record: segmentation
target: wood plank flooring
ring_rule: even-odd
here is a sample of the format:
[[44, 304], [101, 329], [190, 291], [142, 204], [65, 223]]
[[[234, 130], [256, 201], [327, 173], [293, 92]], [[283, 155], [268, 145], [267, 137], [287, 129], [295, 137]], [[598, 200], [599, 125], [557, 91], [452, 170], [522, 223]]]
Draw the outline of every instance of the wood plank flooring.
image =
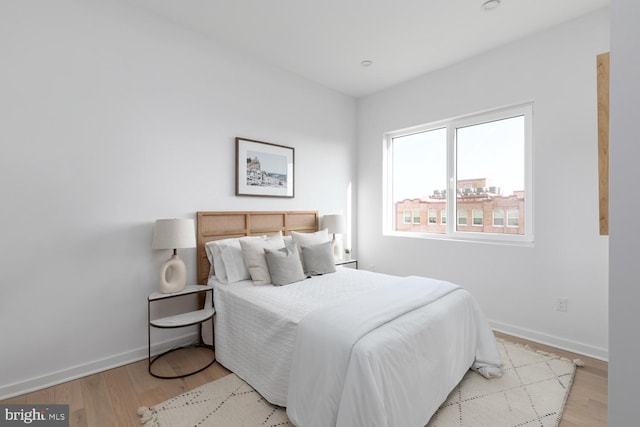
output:
[[[177, 395], [222, 377], [230, 373], [217, 362], [202, 372], [182, 379], [164, 380], [150, 376], [147, 371], [147, 360], [144, 360], [0, 402], [4, 404], [16, 403], [21, 404], [70, 404], [70, 426], [89, 427], [116, 426], [140, 426], [137, 410], [139, 406], [152, 406]], [[551, 352], [573, 359], [580, 358], [584, 363], [583, 367], [578, 368], [562, 419], [559, 427], [599, 427], [607, 425], [607, 398], [608, 364], [604, 362], [496, 332], [496, 337], [530, 346], [535, 349]], [[210, 352], [203, 349], [194, 349], [187, 352], [176, 352], [156, 362], [153, 366], [155, 373], [176, 374], [181, 369], [188, 369], [198, 364], [205, 365]]]

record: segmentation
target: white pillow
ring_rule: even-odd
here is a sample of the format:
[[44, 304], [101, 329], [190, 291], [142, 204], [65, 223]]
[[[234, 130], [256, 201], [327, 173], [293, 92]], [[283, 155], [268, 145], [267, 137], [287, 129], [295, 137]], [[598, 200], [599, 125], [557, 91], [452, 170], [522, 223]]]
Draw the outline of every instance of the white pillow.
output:
[[221, 256], [221, 252], [218, 246], [218, 241], [210, 241], [205, 243], [205, 249], [210, 265], [209, 277], [215, 275], [218, 281], [226, 283], [226, 272]]
[[[299, 249], [303, 246], [311, 246], [331, 241], [331, 237], [328, 233], [328, 229], [323, 229], [316, 232], [310, 233], [306, 233], [291, 231], [292, 241], [297, 245]], [[300, 250], [300, 259], [303, 266], [304, 266], [304, 260], [302, 252]]]
[[295, 243], [299, 246], [303, 245], [308, 246], [324, 243], [331, 240], [327, 228], [319, 231], [311, 233], [306, 233], [291, 231], [291, 235], [294, 243]]
[[317, 245], [303, 246], [301, 248], [301, 252], [303, 256], [303, 270], [305, 275], [312, 276], [326, 274], [336, 272], [336, 269], [331, 242], [325, 242]]
[[265, 255], [273, 285], [280, 286], [304, 280], [305, 276], [300, 260], [298, 249], [294, 246], [291, 250], [287, 247], [276, 250], [270, 249], [264, 249]]
[[273, 236], [258, 239], [240, 238], [240, 245], [242, 249], [243, 258], [248, 269], [252, 280], [255, 285], [264, 285], [272, 283], [264, 251], [266, 249], [272, 249], [277, 250], [285, 247], [283, 238], [281, 233]]
[[[205, 247], [211, 266], [210, 275], [215, 274], [217, 280], [223, 283], [234, 283], [238, 281], [250, 279], [251, 277], [248, 269], [245, 264], [240, 243], [240, 238], [233, 238], [207, 242]], [[249, 236], [244, 238], [249, 240], [253, 239], [260, 240], [260, 236]]]

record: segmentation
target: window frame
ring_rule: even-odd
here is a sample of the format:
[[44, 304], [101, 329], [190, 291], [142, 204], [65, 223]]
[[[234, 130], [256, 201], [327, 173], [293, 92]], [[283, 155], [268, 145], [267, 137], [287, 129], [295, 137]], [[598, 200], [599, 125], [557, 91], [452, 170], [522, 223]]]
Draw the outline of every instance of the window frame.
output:
[[[466, 209], [458, 209], [456, 213], [456, 224], [459, 226], [468, 226], [468, 210]], [[461, 219], [464, 219], [464, 223], [460, 223]], [[465, 213], [462, 216], [461, 213]]]
[[[421, 224], [421, 220], [420, 211], [419, 209], [414, 209], [410, 212], [412, 212], [411, 217], [411, 224]], [[417, 217], [417, 222], [416, 220]]]
[[[497, 228], [504, 228], [505, 226], [505, 211], [504, 207], [500, 206], [498, 207], [494, 207], [492, 211], [492, 227]], [[502, 220], [502, 224], [496, 224], [496, 218], [498, 218]], [[497, 210], [498, 211], [502, 212], [501, 216], [496, 217], [496, 215]]]
[[[505, 210], [505, 227], [514, 228], [518, 228], [519, 226], [519, 215], [520, 213], [518, 208], [508, 208], [506, 209]], [[517, 223], [515, 225], [511, 225], [509, 220], [514, 218], [514, 217], [509, 215], [509, 212], [513, 212], [514, 210], [517, 214], [515, 218]]]
[[[484, 216], [483, 218], [484, 213], [483, 210], [479, 209], [472, 209], [472, 218], [471, 225], [476, 227], [480, 227], [484, 226]], [[476, 224], [476, 218], [480, 218], [480, 222]], [[477, 217], [475, 214], [479, 212], [481, 216]]]
[[[534, 244], [534, 197], [533, 174], [534, 161], [533, 154], [533, 102], [523, 103], [453, 118], [385, 133], [383, 141], [383, 235], [453, 240], [468, 240], [493, 243]], [[524, 115], [524, 192], [525, 196], [523, 212], [524, 224], [524, 234], [496, 233], [477, 231], [458, 231], [456, 228], [458, 224], [457, 207], [456, 174], [456, 130], [460, 128], [513, 118]], [[395, 231], [394, 204], [392, 199], [393, 169], [393, 138], [444, 128], [447, 130], [446, 143], [447, 163], [446, 214], [448, 218], [454, 217], [456, 221], [446, 221], [446, 230], [444, 234], [439, 233]], [[507, 226], [507, 213], [505, 209], [503, 227]]]
[[[434, 207], [427, 209], [427, 224], [437, 224], [437, 216], [438, 210]], [[434, 219], [433, 220], [433, 221], [430, 220]], [[433, 212], [433, 216], [432, 214]]]
[[[411, 224], [412, 218], [413, 218], [412, 211], [413, 210], [405, 209], [403, 211], [403, 224]], [[409, 212], [409, 215], [407, 215], [407, 212]]]

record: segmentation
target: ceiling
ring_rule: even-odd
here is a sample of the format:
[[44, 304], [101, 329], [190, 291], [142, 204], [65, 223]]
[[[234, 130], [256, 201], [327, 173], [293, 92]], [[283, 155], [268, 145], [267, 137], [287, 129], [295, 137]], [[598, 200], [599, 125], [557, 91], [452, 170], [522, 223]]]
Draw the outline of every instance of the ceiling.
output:
[[[127, 0], [132, 3], [206, 35], [219, 42], [353, 97], [361, 97], [478, 54], [609, 5], [611, 0], [502, 0], [498, 8], [488, 11], [482, 9], [483, 0]], [[365, 59], [374, 62], [368, 68], [360, 65]]]

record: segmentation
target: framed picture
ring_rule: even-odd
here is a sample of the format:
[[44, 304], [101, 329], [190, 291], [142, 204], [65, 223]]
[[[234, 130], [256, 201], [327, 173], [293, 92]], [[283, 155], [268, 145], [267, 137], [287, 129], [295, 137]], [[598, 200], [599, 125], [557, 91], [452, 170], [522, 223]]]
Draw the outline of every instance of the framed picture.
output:
[[258, 141], [240, 138], [236, 138], [236, 196], [290, 197], [294, 198], [294, 148]]

